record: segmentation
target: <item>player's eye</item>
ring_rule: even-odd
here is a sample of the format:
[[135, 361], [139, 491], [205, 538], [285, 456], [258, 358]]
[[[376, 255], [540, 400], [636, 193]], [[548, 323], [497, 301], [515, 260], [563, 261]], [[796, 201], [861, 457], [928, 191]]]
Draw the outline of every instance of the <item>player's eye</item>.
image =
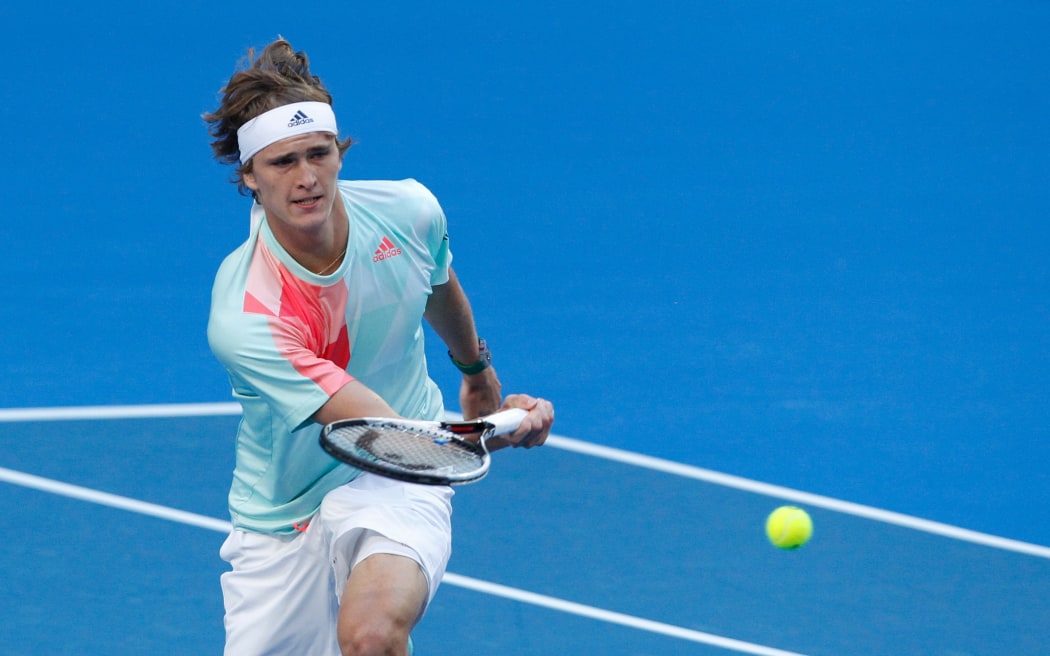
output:
[[282, 168], [290, 166], [295, 163], [296, 159], [294, 155], [288, 155], [282, 156], [267, 161], [270, 166], [278, 167]]

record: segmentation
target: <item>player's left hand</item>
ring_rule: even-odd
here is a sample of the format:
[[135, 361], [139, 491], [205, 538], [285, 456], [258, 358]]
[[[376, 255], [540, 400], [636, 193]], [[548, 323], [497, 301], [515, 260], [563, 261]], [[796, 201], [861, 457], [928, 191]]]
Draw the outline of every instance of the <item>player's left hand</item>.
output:
[[544, 444], [551, 430], [555, 416], [553, 405], [550, 401], [523, 394], [513, 394], [507, 396], [501, 409], [518, 408], [527, 410], [528, 414], [522, 421], [518, 429], [514, 433], [502, 437], [509, 446], [531, 448]]

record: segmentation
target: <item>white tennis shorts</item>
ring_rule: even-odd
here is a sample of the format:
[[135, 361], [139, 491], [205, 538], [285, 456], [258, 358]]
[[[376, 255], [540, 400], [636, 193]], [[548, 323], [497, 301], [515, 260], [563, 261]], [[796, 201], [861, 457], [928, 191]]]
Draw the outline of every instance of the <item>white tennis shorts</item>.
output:
[[400, 483], [364, 473], [350, 483], [330, 492], [304, 532], [289, 536], [260, 534], [234, 530], [223, 544], [219, 554], [233, 568], [221, 576], [225, 608], [226, 656], [251, 656], [301, 654], [316, 656], [340, 656], [336, 635], [339, 598], [352, 568], [367, 557], [378, 553], [403, 555], [417, 562], [429, 585], [429, 601], [433, 599], [451, 554], [451, 488]]

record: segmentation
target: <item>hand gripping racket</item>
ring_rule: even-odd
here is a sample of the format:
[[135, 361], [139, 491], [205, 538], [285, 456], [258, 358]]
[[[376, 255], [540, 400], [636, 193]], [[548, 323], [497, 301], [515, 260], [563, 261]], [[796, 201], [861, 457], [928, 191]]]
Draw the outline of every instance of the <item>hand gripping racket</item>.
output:
[[[325, 451], [340, 461], [360, 469], [386, 477], [408, 482], [433, 485], [454, 485], [474, 482], [484, 477], [490, 469], [490, 454], [484, 442], [491, 437], [513, 433], [527, 414], [525, 410], [513, 408], [472, 421], [440, 422], [385, 418], [363, 418], [342, 420], [326, 425], [321, 432], [320, 443]], [[477, 438], [464, 435], [480, 434]]]

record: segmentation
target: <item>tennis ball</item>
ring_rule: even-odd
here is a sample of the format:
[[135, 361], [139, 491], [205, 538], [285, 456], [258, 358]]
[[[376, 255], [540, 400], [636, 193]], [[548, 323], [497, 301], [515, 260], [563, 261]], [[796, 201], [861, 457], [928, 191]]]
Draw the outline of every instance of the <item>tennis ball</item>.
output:
[[806, 510], [793, 506], [782, 506], [773, 511], [766, 520], [766, 533], [771, 543], [778, 548], [786, 550], [796, 549], [802, 546], [810, 539], [813, 529], [812, 521]]

